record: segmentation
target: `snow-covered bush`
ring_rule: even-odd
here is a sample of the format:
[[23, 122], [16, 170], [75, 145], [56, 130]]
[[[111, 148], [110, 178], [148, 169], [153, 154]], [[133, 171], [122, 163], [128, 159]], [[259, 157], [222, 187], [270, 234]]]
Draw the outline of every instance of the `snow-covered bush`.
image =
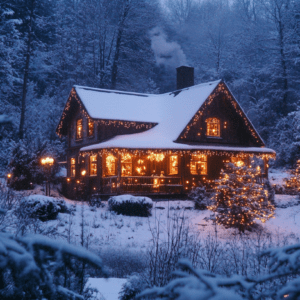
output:
[[106, 276], [101, 259], [96, 255], [81, 247], [75, 247], [66, 243], [49, 239], [43, 236], [30, 236], [19, 238], [6, 233], [0, 232], [0, 299], [5, 300], [18, 299], [22, 300], [29, 299], [84, 299], [78, 294], [78, 290], [74, 284], [68, 284], [72, 273], [73, 277], [76, 270], [76, 262], [82, 262], [100, 270], [104, 277]]
[[211, 204], [210, 196], [211, 195], [206, 192], [206, 188], [204, 186], [200, 186], [192, 189], [189, 194], [188, 197], [194, 201], [194, 208], [198, 210], [206, 210], [209, 205]]
[[37, 218], [41, 220], [41, 221], [54, 220], [57, 218], [58, 213], [67, 213], [68, 209], [64, 200], [62, 199], [57, 199], [50, 197], [39, 195], [33, 195], [23, 198], [20, 204], [22, 209], [27, 212], [28, 215], [32, 218]]
[[123, 284], [122, 288], [119, 294], [119, 299], [122, 300], [131, 300], [136, 299], [135, 297], [147, 288], [149, 287], [148, 283], [147, 282], [144, 277], [143, 277], [138, 274], [133, 274], [133, 275], [129, 277], [125, 284]]
[[216, 275], [207, 271], [201, 270], [195, 270], [192, 265], [188, 260], [180, 260], [179, 263], [180, 270], [176, 271], [172, 274], [177, 277], [163, 287], [156, 287], [146, 290], [139, 295], [139, 298], [148, 297], [159, 299], [168, 299], [173, 300], [178, 299], [193, 300], [191, 299], [204, 300], [222, 300], [226, 299], [235, 300], [240, 300], [244, 299], [235, 291], [248, 288], [251, 286], [242, 277], [238, 276], [227, 277], [219, 275]]
[[136, 216], [147, 217], [151, 215], [151, 210], [153, 206], [153, 203], [151, 199], [147, 197], [141, 197], [129, 195], [119, 195], [121, 196], [116, 196], [110, 197], [108, 201], [109, 209], [110, 210], [115, 212], [119, 214], [130, 216]]

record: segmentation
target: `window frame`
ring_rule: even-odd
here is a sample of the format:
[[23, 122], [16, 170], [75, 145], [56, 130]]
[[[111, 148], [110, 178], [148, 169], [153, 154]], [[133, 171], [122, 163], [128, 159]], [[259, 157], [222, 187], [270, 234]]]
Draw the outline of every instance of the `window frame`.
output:
[[[190, 163], [190, 174], [192, 175], [202, 175], [204, 176], [208, 174], [207, 156], [208, 155], [202, 154], [191, 154]], [[204, 164], [206, 166], [204, 167], [205, 173], [202, 173], [202, 169], [200, 166], [200, 170], [201, 170], [200, 174], [198, 172], [199, 168], [198, 167], [199, 163], [200, 165]], [[192, 165], [195, 164], [195, 172], [193, 173], [192, 169]], [[200, 161], [199, 159], [193, 159], [193, 156], [198, 156], [200, 157]], [[204, 158], [204, 160], [201, 160], [201, 158]]]
[[[117, 174], [117, 170], [116, 166], [117, 162], [117, 157], [116, 157], [113, 155], [112, 154], [108, 154], [105, 158], [105, 176], [116, 176]], [[115, 158], [113, 163], [114, 165], [114, 174], [110, 174], [108, 173], [107, 160], [109, 156], [111, 156]]]
[[[133, 176], [133, 159], [131, 155], [129, 153], [130, 159], [130, 161], [126, 161], [126, 156], [125, 156], [127, 153], [121, 155], [121, 177], [132, 176]], [[124, 174], [123, 172], [123, 165], [129, 165], [130, 167], [129, 172], [130, 170], [130, 174]], [[127, 156], [127, 160], [129, 159]], [[125, 171], [126, 169], [126, 168], [124, 169]]]
[[[206, 122], [206, 136], [210, 138], [221, 138], [221, 120], [219, 118], [215, 117], [211, 117], [207, 118], [205, 122]], [[211, 134], [212, 131], [216, 129], [217, 131], [217, 133], [215, 134]], [[211, 128], [209, 127], [211, 126], [215, 127], [214, 126], [215, 124], [216, 128]], [[218, 122], [214, 122], [215, 119]]]
[[[179, 173], [179, 156], [176, 154], [171, 154], [169, 157], [168, 167], [169, 173], [168, 171], [169, 175], [178, 175]], [[177, 158], [177, 162], [176, 166], [172, 166], [171, 163], [172, 165], [172, 157], [176, 157]], [[174, 168], [178, 171], [173, 172], [171, 171], [173, 167]]]
[[[76, 141], [78, 141], [83, 139], [83, 118], [78, 118], [76, 121], [76, 132], [75, 130], [76, 137], [75, 135]], [[78, 122], [81, 121], [81, 135], [79, 138], [78, 131]]]
[[[98, 159], [97, 154], [93, 155], [90, 155], [89, 158], [89, 175], [93, 177], [96, 176], [97, 176], [98, 172], [98, 167], [97, 162], [98, 164]], [[92, 174], [92, 170], [96, 170], [96, 173], [94, 174]], [[92, 157], [93, 157], [97, 158], [93, 161], [92, 162]], [[95, 166], [95, 168], [92, 167]]]
[[[71, 157], [70, 160], [70, 177], [74, 177], [72, 178], [76, 177], [76, 159], [75, 157]], [[73, 171], [75, 172], [72, 172]]]

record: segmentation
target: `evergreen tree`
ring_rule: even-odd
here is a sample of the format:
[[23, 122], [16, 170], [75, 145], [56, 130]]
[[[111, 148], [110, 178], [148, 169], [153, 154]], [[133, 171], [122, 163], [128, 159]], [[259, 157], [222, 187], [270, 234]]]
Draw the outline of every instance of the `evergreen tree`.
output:
[[286, 188], [289, 190], [292, 190], [299, 194], [300, 190], [300, 159], [298, 159], [296, 163], [296, 164], [295, 168], [291, 170], [291, 176], [289, 179], [285, 179]]
[[215, 203], [207, 208], [216, 213], [215, 220], [217, 224], [225, 226], [225, 228], [235, 227], [241, 232], [251, 229], [255, 223], [255, 218], [263, 222], [264, 222], [274, 215], [274, 208], [269, 199], [269, 191], [261, 184], [257, 183], [257, 179], [261, 176], [259, 166], [255, 168], [246, 166], [237, 166], [232, 163], [226, 163], [226, 169], [221, 171], [221, 179], [217, 180], [213, 199]]

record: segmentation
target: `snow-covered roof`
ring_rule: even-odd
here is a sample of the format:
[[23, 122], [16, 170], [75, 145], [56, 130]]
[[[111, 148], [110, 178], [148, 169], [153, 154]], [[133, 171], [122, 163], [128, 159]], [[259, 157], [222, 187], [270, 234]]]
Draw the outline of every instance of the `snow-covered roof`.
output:
[[170, 141], [176, 140], [182, 131], [197, 111], [219, 83], [219, 81], [210, 82], [193, 86], [182, 90], [159, 95], [130, 93], [97, 89], [92, 89], [83, 87], [75, 86], [77, 94], [84, 105], [90, 117], [98, 119], [118, 120], [129, 121], [158, 123], [154, 131], [150, 130], [143, 134], [128, 136], [123, 137], [125, 140], [138, 138], [148, 140], [164, 141], [167, 139]]
[[132, 93], [75, 86], [76, 92], [86, 109], [89, 116], [95, 119], [120, 120], [125, 121], [145, 122], [158, 123], [156, 126], [144, 132], [117, 136], [105, 142], [84, 147], [79, 150], [86, 151], [97, 149], [108, 148], [161, 149], [199, 149], [227, 151], [242, 151], [268, 153], [276, 153], [272, 150], [267, 148], [253, 147], [239, 147], [196, 145], [189, 145], [174, 142], [205, 101], [222, 80], [218, 80], [197, 85], [177, 91], [158, 95]]

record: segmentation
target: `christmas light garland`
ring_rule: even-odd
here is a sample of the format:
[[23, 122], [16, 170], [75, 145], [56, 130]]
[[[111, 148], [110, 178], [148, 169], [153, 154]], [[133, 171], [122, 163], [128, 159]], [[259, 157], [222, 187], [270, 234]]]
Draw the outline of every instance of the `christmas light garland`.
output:
[[[238, 104], [231, 94], [228, 90], [224, 83], [220, 83], [217, 88], [205, 101], [201, 107], [194, 116], [193, 118], [186, 127], [184, 132], [180, 135], [179, 139], [185, 139], [190, 131], [191, 127], [195, 126], [200, 119], [203, 114], [204, 111], [220, 93], [223, 93], [230, 101], [230, 102], [236, 111], [243, 119], [252, 136], [253, 136], [258, 144], [261, 140], [251, 124]], [[226, 125], [227, 127], [227, 123], [226, 121]]]

